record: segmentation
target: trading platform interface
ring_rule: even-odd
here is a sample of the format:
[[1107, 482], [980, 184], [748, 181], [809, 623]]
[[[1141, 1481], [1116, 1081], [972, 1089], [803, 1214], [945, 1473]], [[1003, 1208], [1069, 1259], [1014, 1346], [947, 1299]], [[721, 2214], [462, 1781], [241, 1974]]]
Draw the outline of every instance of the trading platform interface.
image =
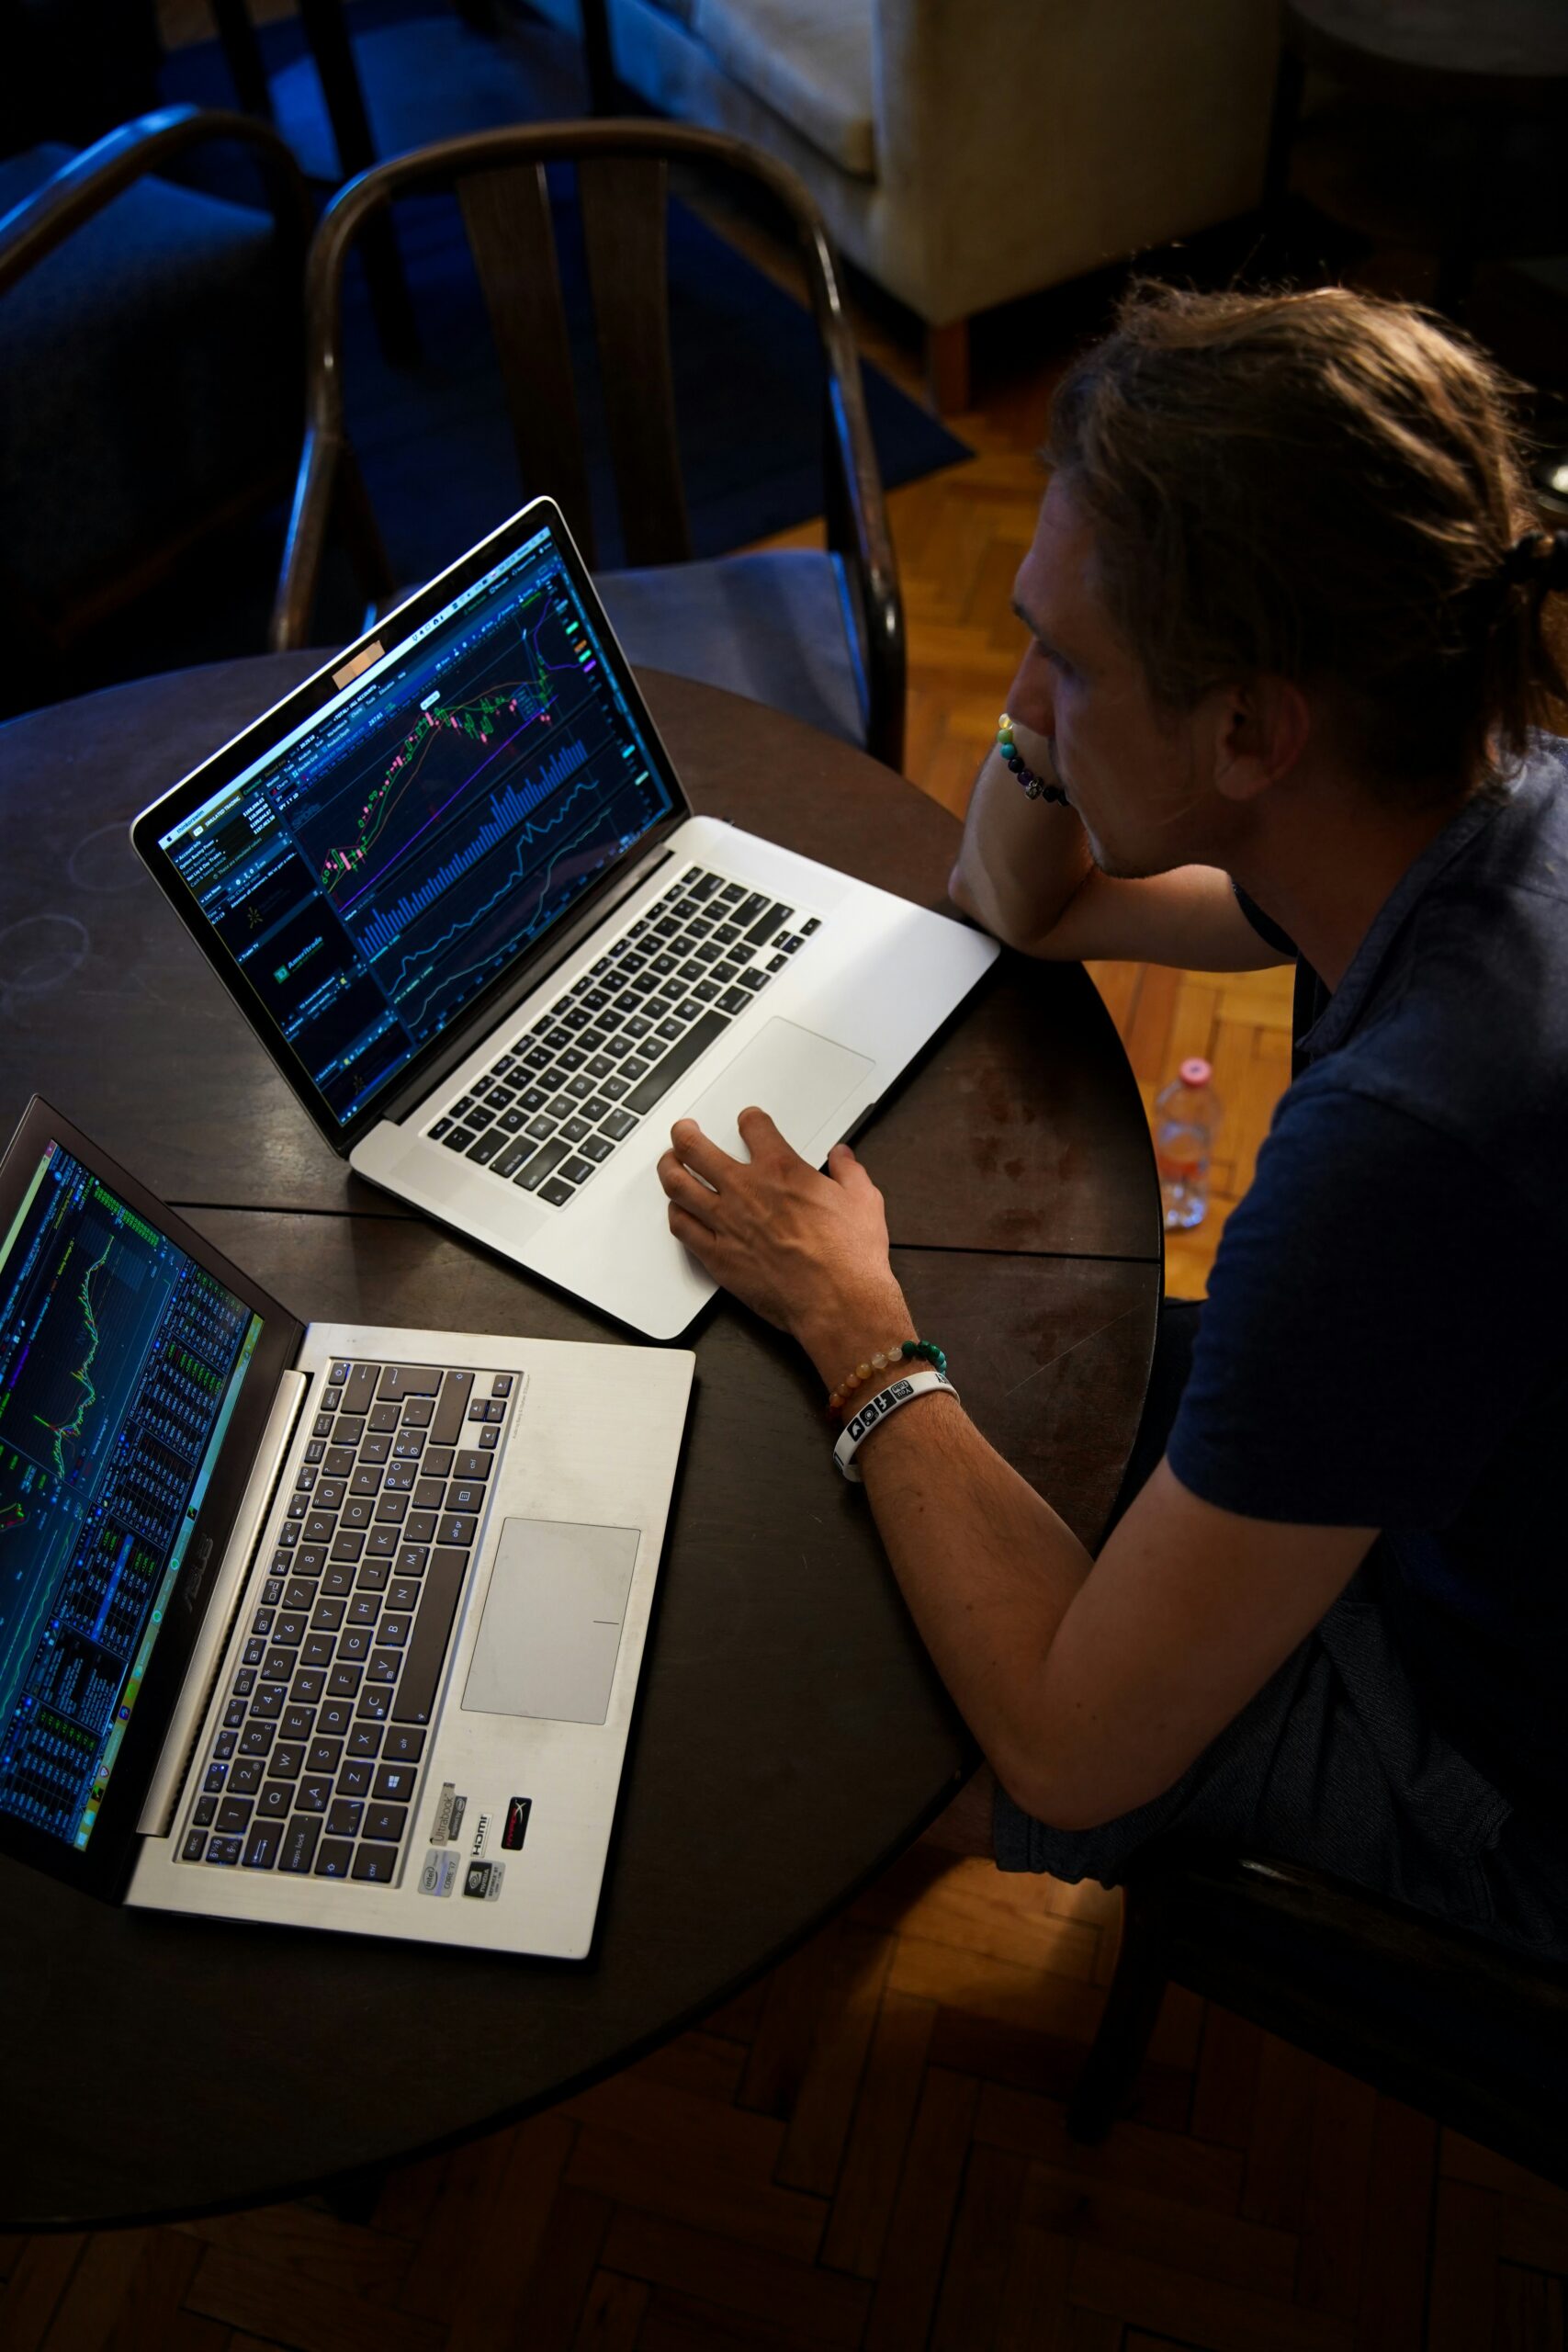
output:
[[467, 589], [256, 764], [160, 840], [209, 924], [250, 982], [339, 1125], [346, 1125], [608, 866], [675, 806], [598, 647], [563, 558], [545, 528]]
[[263, 1328], [262, 1318], [123, 1203], [61, 1146], [49, 1146], [0, 1250], [0, 1810], [78, 1848], [86, 1847], [168, 1609], [218, 1453]]

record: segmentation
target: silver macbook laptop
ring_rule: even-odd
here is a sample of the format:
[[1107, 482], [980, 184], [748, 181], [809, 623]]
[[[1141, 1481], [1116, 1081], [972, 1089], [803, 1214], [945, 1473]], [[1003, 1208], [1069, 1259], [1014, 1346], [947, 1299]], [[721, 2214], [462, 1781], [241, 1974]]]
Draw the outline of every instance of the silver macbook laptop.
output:
[[136, 819], [134, 844], [328, 1141], [369, 1180], [651, 1337], [678, 1335], [715, 1286], [671, 1234], [655, 1166], [675, 1118], [688, 1114], [739, 1157], [738, 1112], [757, 1102], [814, 1165], [857, 1125], [998, 953], [981, 934], [691, 809], [556, 506], [535, 502]]
[[0, 1165], [0, 1851], [131, 1905], [570, 1958], [586, 1955], [592, 1938], [692, 1382], [686, 1351], [313, 1323], [304, 1325], [37, 1098]]

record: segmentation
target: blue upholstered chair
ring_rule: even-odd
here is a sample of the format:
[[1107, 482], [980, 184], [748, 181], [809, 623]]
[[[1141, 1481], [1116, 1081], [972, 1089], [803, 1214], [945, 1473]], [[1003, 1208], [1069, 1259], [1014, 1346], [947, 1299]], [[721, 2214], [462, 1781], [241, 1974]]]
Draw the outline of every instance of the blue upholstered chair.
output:
[[[574, 164], [594, 312], [600, 393], [628, 569], [596, 574], [613, 624], [633, 663], [664, 668], [765, 701], [900, 764], [904, 718], [904, 643], [897, 579], [854, 345], [841, 310], [831, 253], [814, 203], [788, 170], [727, 137], [656, 123], [605, 121], [498, 130], [447, 141], [378, 166], [349, 183], [322, 215], [307, 268], [309, 425], [274, 619], [273, 644], [280, 650], [308, 644], [329, 522], [340, 522], [373, 610], [392, 600], [395, 585], [344, 421], [343, 274], [363, 232], [400, 198], [456, 191], [493, 334], [524, 486], [557, 498], [591, 566], [596, 562], [580, 408], [563, 309], [546, 164]], [[669, 169], [744, 187], [789, 229], [802, 264], [823, 350], [826, 548], [692, 560], [676, 435], [666, 305], [665, 206]]]
[[[243, 117], [167, 108], [122, 126], [81, 153], [39, 146], [0, 162], [0, 622], [9, 707], [35, 704], [70, 687], [70, 648], [85, 629], [152, 582], [208, 532], [277, 495], [298, 458], [302, 262], [311, 220], [302, 180], [288, 151], [271, 130]], [[169, 164], [215, 139], [241, 142], [261, 167], [270, 211], [222, 200], [156, 175]]]

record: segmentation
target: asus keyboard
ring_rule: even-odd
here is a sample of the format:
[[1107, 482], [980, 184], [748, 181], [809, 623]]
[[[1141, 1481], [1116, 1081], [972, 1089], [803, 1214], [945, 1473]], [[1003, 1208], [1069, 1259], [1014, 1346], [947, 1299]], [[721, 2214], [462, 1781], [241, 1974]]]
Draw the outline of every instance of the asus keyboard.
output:
[[819, 921], [699, 865], [692, 865], [592, 966], [441, 1114], [426, 1130], [430, 1137], [555, 1207], [563, 1207], [819, 927]]
[[524, 1380], [515, 1373], [335, 1361], [296, 1474], [283, 1525], [199, 1781], [180, 1850], [182, 1861], [389, 1884], [398, 1870], [447, 1647], [492, 1476]]

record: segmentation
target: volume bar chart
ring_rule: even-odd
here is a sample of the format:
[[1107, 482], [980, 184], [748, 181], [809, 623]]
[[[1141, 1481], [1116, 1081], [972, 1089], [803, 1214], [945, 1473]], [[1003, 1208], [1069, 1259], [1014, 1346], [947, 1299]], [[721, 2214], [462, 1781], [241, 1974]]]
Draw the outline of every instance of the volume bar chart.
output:
[[519, 827], [550, 793], [581, 768], [589, 755], [582, 742], [574, 741], [555, 752], [536, 776], [520, 786], [508, 786], [491, 796], [489, 818], [468, 842], [422, 882], [389, 907], [376, 910], [362, 925], [353, 926], [362, 952], [373, 959], [398, 939], [407, 925]]

